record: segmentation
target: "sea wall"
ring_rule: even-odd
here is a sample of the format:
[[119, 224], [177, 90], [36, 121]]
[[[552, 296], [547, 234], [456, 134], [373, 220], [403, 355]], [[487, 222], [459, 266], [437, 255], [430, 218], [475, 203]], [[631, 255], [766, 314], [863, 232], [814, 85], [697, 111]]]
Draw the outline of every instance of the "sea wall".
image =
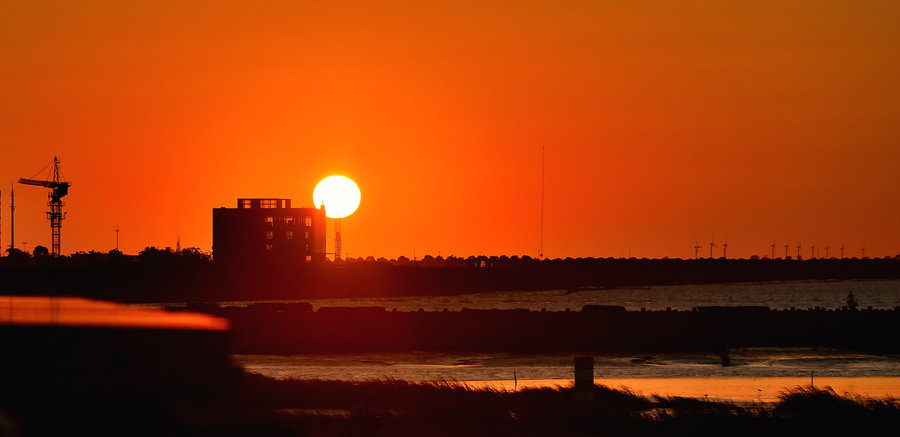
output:
[[900, 338], [895, 335], [900, 324], [900, 310], [840, 310], [810, 309], [772, 310], [766, 307], [703, 307], [688, 311], [630, 311], [614, 306], [587, 306], [581, 311], [471, 310], [431, 312], [386, 311], [381, 307], [347, 308], [321, 308], [314, 312], [309, 304], [266, 304], [247, 307], [205, 307], [213, 314], [228, 318], [233, 322], [233, 351], [237, 353], [330, 353], [428, 351], [485, 351], [527, 353], [579, 351], [608, 352], [643, 351], [718, 351], [727, 348], [770, 346], [826, 346], [852, 349], [894, 352], [900, 351]]

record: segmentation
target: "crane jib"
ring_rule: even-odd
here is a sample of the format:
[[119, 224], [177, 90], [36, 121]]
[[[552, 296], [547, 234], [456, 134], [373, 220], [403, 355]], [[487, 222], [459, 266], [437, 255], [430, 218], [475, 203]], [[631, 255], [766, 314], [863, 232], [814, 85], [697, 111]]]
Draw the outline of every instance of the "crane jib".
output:
[[68, 194], [68, 190], [70, 186], [69, 182], [60, 181], [59, 162], [59, 158], [55, 157], [52, 162], [53, 166], [52, 171], [52, 180], [39, 180], [27, 178], [19, 178], [19, 184], [38, 186], [51, 189], [48, 205], [47, 217], [50, 221], [51, 233], [51, 252], [53, 256], [59, 256], [61, 252], [60, 248], [61, 244], [61, 230], [62, 222], [65, 218], [65, 214], [62, 210], [63, 205], [62, 198]]

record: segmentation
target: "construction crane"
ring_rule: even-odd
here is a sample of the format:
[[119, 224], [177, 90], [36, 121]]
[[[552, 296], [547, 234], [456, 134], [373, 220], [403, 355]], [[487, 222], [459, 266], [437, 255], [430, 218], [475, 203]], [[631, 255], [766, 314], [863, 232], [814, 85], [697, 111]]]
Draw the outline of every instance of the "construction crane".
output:
[[50, 189], [48, 196], [48, 204], [49, 210], [46, 214], [50, 222], [52, 241], [52, 254], [55, 258], [60, 255], [60, 234], [62, 223], [66, 216], [62, 211], [63, 203], [62, 198], [68, 194], [68, 190], [70, 186], [69, 182], [60, 181], [59, 163], [59, 159], [55, 156], [52, 162], [52, 176], [51, 180], [41, 180], [22, 178], [19, 179], [18, 183], [26, 185], [31, 185], [44, 187]]

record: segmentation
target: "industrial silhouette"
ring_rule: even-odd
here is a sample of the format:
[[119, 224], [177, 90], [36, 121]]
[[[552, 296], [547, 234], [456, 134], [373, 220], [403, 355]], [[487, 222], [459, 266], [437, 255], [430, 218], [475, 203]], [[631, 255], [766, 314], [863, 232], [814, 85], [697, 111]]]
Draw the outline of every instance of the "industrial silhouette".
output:
[[[60, 254], [61, 227], [66, 215], [62, 212], [63, 203], [62, 198], [68, 194], [68, 190], [71, 184], [60, 180], [59, 159], [54, 156], [53, 160], [45, 168], [52, 163], [51, 178], [48, 180], [38, 180], [31, 178], [20, 178], [18, 182], [25, 185], [31, 185], [44, 187], [50, 189], [48, 205], [49, 209], [47, 213], [47, 217], [50, 221], [52, 245], [51, 254], [57, 258]], [[39, 175], [44, 169], [38, 172]]]
[[296, 266], [302, 264], [322, 264], [325, 260], [325, 224], [326, 217], [324, 208], [291, 208], [291, 199], [271, 198], [240, 198], [237, 202], [237, 208], [227, 208], [223, 207], [212, 210], [213, 231], [213, 259], [218, 263], [238, 263], [251, 266], [261, 263], [272, 265]]

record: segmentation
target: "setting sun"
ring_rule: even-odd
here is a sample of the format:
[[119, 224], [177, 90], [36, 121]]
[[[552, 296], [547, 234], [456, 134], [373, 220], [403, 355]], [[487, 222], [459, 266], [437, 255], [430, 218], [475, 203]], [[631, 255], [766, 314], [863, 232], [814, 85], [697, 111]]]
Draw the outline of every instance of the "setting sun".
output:
[[324, 203], [327, 217], [332, 218], [343, 218], [348, 216], [355, 212], [360, 203], [361, 195], [359, 188], [352, 180], [346, 177], [336, 175], [327, 177], [318, 183], [314, 190], [313, 195], [314, 206], [318, 207]]

